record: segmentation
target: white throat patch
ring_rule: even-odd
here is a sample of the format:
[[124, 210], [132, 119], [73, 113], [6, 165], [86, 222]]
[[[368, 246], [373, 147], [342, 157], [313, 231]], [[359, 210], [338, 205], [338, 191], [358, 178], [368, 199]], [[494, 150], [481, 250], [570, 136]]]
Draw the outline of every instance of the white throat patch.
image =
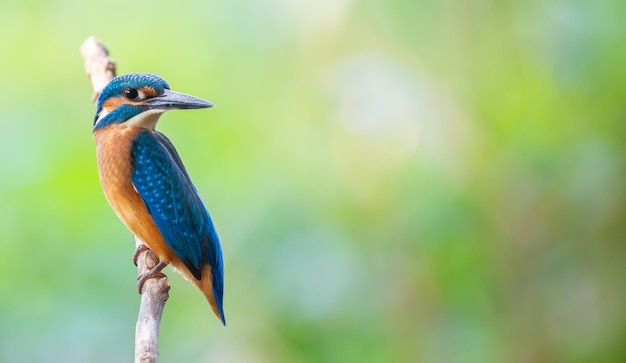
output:
[[145, 128], [150, 130], [154, 130], [159, 118], [166, 110], [155, 109], [151, 109], [143, 112], [131, 118], [124, 123], [129, 127], [136, 126]]

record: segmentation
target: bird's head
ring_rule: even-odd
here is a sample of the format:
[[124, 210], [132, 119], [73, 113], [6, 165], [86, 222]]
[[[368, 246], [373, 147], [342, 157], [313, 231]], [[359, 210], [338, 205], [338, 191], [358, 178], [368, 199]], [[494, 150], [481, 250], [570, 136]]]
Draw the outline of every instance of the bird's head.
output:
[[213, 107], [212, 103], [196, 97], [172, 91], [166, 81], [158, 76], [151, 74], [130, 73], [116, 77], [109, 82], [101, 92], [97, 102], [97, 109], [94, 121], [94, 130], [115, 123], [126, 123], [130, 125], [153, 129], [162, 113], [175, 109], [195, 109]]

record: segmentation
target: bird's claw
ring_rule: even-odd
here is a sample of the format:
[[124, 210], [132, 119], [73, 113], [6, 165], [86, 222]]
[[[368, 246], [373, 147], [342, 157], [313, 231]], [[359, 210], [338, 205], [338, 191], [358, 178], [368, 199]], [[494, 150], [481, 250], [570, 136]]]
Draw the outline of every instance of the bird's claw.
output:
[[146, 245], [142, 243], [137, 246], [132, 256], [133, 262], [135, 265], [136, 267], [137, 265], [137, 261], [141, 253], [149, 249]]
[[167, 266], [167, 263], [160, 261], [156, 266], [149, 271], [145, 273], [140, 275], [137, 280], [137, 287], [139, 294], [142, 294], [143, 287], [145, 283], [148, 279], [155, 278], [161, 279], [167, 276], [161, 272], [163, 268]]

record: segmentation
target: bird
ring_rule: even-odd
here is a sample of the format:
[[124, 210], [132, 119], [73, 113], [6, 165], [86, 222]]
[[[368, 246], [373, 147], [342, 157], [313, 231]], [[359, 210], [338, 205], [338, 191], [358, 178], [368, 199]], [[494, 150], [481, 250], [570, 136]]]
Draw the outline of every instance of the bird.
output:
[[160, 270], [169, 265], [202, 292], [218, 319], [226, 326], [223, 307], [224, 273], [222, 250], [214, 224], [177, 151], [172, 143], [166, 136], [155, 129], [161, 115], [166, 111], [209, 108], [214, 106], [211, 102], [189, 95], [172, 91], [166, 81], [157, 75], [145, 73], [128, 73], [114, 78], [105, 86], [98, 97], [93, 129], [96, 147], [98, 172], [101, 186], [108, 203], [126, 227], [148, 247], [137, 247], [133, 257], [135, 262], [142, 249], [150, 248], [161, 260], [152, 270], [138, 278], [138, 291], [142, 292], [143, 283], [150, 278], [164, 276]]

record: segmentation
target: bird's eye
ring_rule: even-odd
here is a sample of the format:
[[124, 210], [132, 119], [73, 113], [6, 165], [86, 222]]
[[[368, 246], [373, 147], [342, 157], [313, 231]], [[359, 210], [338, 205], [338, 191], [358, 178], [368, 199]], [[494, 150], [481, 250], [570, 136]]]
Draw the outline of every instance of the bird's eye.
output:
[[130, 100], [135, 100], [137, 99], [139, 95], [137, 90], [133, 88], [126, 88], [123, 92], [125, 97], [129, 99]]

